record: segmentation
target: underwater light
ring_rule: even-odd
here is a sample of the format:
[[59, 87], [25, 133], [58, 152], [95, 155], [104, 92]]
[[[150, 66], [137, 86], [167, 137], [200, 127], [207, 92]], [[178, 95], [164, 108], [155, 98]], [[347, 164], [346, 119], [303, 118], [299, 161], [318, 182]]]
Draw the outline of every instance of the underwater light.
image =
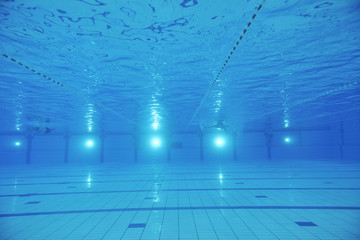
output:
[[86, 143], [86, 146], [89, 147], [93, 147], [94, 143], [92, 140], [88, 140]]
[[217, 138], [215, 141], [216, 145], [219, 146], [223, 146], [224, 144], [224, 140], [221, 138]]
[[288, 143], [292, 140], [288, 137], [287, 137], [283, 140]]
[[161, 144], [161, 142], [159, 138], [153, 138], [152, 141], [152, 145], [155, 147], [159, 147]]
[[16, 143], [15, 141], [15, 146], [20, 146], [21, 144], [21, 142], [17, 141]]

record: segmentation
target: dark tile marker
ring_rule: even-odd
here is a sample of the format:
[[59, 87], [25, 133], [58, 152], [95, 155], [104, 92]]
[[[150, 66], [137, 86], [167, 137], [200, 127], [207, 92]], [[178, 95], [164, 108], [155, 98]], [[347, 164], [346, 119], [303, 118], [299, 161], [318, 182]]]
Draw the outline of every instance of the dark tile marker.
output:
[[134, 224], [129, 224], [128, 228], [145, 228], [146, 224], [144, 223], [132, 223]]
[[312, 222], [295, 222], [297, 225], [302, 226], [319, 226], [317, 225]]
[[27, 204], [37, 204], [41, 202], [39, 201], [32, 201], [30, 202], [25, 203]]

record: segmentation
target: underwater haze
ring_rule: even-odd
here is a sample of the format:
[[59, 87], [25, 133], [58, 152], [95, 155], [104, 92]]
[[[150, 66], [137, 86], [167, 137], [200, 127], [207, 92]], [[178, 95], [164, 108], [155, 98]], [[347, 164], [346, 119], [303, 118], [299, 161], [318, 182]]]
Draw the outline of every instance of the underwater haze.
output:
[[126, 1], [104, 0], [32, 0], [0, 0], [0, 239], [261, 239], [360, 239], [360, 90], [360, 0], [331, 1], [309, 0], [210, 0], [136, 0]]

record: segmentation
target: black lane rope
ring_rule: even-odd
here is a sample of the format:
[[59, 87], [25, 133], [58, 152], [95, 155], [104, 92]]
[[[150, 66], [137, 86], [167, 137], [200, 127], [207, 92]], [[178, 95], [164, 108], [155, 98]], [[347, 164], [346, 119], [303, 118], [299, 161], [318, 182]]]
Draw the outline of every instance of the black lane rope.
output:
[[[84, 94], [70, 87], [64, 85], [63, 83], [59, 82], [48, 76], [19, 61], [8, 55], [0, 52], [1, 55], [7, 59], [27, 69], [35, 74], [40, 76], [49, 81], [77, 95], [86, 100], [90, 99]], [[116, 111], [113, 110], [100, 103], [95, 103], [97, 106], [110, 112], [128, 122], [132, 124], [135, 124], [135, 122], [123, 116]]]
[[257, 14], [262, 8], [266, 0], [263, 0], [259, 5], [249, 21], [243, 30], [240, 36], [234, 45], [228, 56], [222, 66], [217, 75], [210, 85], [207, 91], [200, 104], [196, 110], [187, 126], [187, 128], [190, 126], [194, 119], [197, 115], [202, 106], [209, 94], [211, 90], [215, 84], [219, 79], [223, 71], [227, 65], [232, 56], [234, 52], [237, 48], [241, 40], [242, 40], [248, 29], [251, 25], [253, 20], [256, 18]]
[[50, 81], [61, 86], [63, 86], [63, 84], [47, 76], [24, 64], [11, 57], [10, 56], [3, 53], [1, 53], [2, 56], [10, 60], [15, 63], [19, 64], [19, 65], [24, 67], [34, 73], [41, 76]]

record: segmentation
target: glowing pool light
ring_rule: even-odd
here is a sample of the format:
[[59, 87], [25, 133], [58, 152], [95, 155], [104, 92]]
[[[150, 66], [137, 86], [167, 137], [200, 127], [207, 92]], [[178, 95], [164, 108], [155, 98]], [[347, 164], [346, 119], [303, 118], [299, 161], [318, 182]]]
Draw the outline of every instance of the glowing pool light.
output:
[[219, 137], [219, 138], [216, 139], [215, 142], [218, 147], [219, 145], [219, 147], [224, 145], [224, 139]]
[[89, 148], [94, 146], [94, 142], [92, 140], [88, 140], [86, 143], [86, 146], [89, 147]]
[[152, 146], [155, 147], [159, 147], [161, 144], [161, 142], [159, 138], [153, 138], [151, 142], [152, 142]]

